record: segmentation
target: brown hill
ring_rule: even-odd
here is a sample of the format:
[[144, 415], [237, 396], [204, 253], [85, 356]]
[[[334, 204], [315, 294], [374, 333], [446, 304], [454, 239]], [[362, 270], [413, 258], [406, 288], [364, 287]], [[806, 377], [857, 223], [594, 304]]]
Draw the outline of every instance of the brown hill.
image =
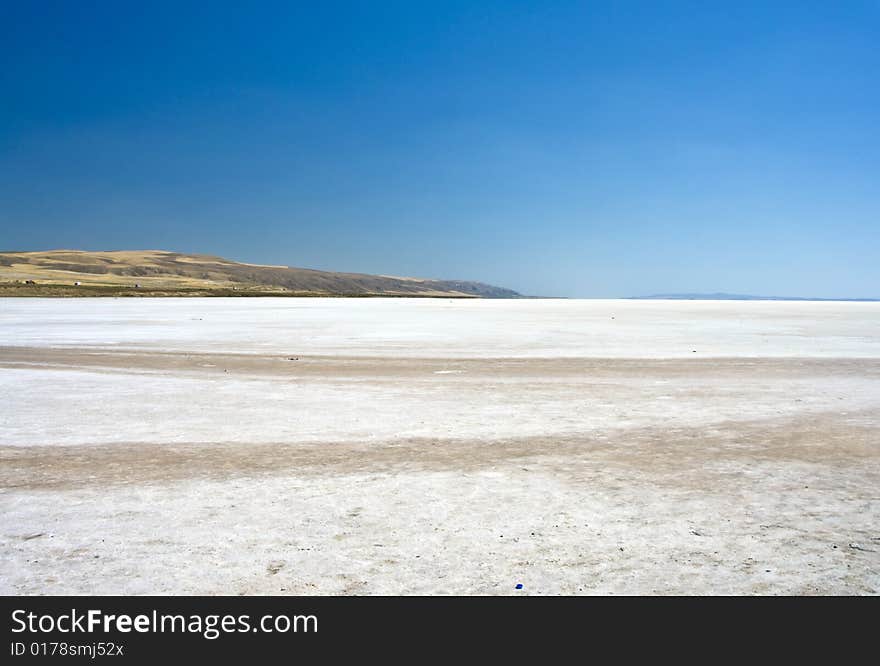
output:
[[27, 295], [30, 289], [36, 295], [99, 295], [131, 290], [158, 295], [201, 295], [242, 293], [250, 295], [407, 296], [510, 298], [520, 297], [514, 291], [477, 282], [422, 279], [322, 271], [282, 266], [247, 264], [207, 255], [191, 255], [165, 251], [100, 251], [53, 250], [34, 252], [0, 252], [0, 295]]

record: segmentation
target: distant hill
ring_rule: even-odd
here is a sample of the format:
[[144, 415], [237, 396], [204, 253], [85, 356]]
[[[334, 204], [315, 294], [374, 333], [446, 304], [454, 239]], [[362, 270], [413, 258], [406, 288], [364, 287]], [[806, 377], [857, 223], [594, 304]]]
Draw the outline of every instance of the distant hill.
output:
[[521, 296], [512, 290], [472, 281], [440, 280], [323, 271], [283, 266], [247, 264], [209, 255], [196, 255], [157, 250], [145, 251], [98, 251], [53, 250], [34, 252], [0, 252], [0, 295], [298, 295], [357, 296], [420, 296], [486, 298], [516, 298]]
[[641, 300], [730, 300], [775, 301], [833, 301], [856, 302], [876, 302], [880, 299], [864, 298], [822, 298], [800, 297], [772, 296], [762, 296], [720, 293], [705, 294], [699, 293], [686, 293], [682, 294], [662, 294], [643, 296], [629, 297], [630, 299]]

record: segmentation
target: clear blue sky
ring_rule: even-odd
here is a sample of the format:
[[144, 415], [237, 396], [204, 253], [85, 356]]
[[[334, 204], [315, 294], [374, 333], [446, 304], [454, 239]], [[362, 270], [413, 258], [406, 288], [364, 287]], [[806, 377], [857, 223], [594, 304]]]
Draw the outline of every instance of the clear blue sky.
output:
[[590, 297], [690, 291], [841, 297], [880, 294], [880, 2], [360, 2], [356, 3], [230, 2], [28, 2], [3, 2], [0, 16], [0, 249], [166, 249], [325, 269], [484, 280], [532, 294]]

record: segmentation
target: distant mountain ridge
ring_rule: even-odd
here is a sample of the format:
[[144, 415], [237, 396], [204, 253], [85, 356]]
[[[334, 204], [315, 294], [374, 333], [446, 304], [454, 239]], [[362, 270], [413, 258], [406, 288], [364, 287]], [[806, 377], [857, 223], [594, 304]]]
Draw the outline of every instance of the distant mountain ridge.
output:
[[509, 289], [472, 281], [442, 280], [324, 271], [284, 266], [246, 264], [214, 256], [189, 254], [159, 250], [137, 251], [101, 251], [52, 250], [33, 252], [0, 252], [0, 282], [16, 286], [17, 293], [22, 291], [21, 285], [65, 290], [62, 295], [78, 295], [73, 287], [83, 287], [82, 295], [93, 295], [100, 290], [139, 289], [145, 291], [164, 292], [246, 292], [251, 295], [402, 296], [425, 296], [481, 298], [518, 298], [521, 294]]
[[823, 298], [776, 296], [765, 296], [719, 293], [706, 294], [700, 293], [685, 293], [683, 294], [662, 294], [628, 297], [632, 300], [731, 300], [786, 301], [809, 301], [850, 302], [876, 302], [880, 299], [870, 298]]

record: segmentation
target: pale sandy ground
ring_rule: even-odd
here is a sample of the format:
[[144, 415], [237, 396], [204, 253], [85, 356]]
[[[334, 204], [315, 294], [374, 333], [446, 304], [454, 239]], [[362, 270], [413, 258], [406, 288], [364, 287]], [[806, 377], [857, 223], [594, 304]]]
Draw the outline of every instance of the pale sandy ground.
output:
[[880, 303], [559, 301], [468, 301], [385, 299], [192, 299], [84, 300], [0, 299], [0, 593], [410, 594], [581, 594], [613, 593], [876, 594], [880, 589]]

